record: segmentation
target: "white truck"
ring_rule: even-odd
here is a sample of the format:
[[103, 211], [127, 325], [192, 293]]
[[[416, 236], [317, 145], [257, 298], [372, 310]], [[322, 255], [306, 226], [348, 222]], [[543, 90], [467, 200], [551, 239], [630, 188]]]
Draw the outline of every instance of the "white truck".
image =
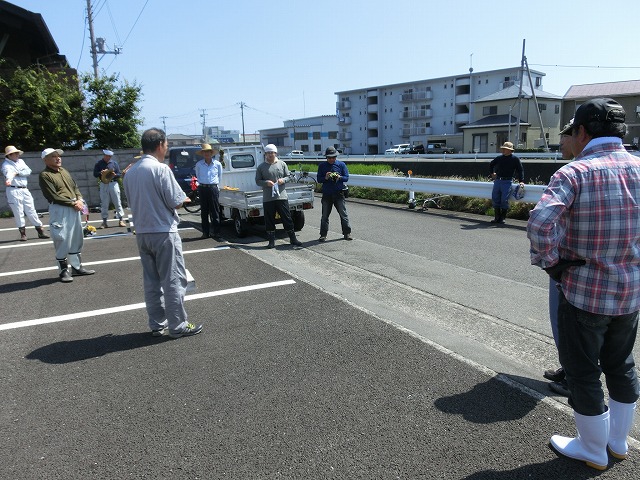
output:
[[[264, 153], [262, 145], [236, 146], [229, 146], [219, 145], [224, 152], [223, 158], [224, 162], [222, 180], [219, 186], [219, 197], [222, 220], [232, 220], [236, 235], [241, 238], [246, 235], [250, 226], [256, 224], [264, 224], [263, 195], [262, 189], [255, 184], [255, 176], [258, 165], [264, 161]], [[187, 146], [183, 147], [172, 147], [169, 152], [169, 164], [176, 178], [186, 192], [192, 197], [192, 175], [195, 175], [195, 163], [202, 158], [195, 153], [202, 147], [198, 146]], [[303, 228], [305, 221], [304, 210], [313, 209], [314, 197], [314, 187], [310, 184], [298, 184], [290, 181], [286, 186], [289, 204], [295, 231], [299, 231]], [[276, 224], [282, 221], [276, 214]]]

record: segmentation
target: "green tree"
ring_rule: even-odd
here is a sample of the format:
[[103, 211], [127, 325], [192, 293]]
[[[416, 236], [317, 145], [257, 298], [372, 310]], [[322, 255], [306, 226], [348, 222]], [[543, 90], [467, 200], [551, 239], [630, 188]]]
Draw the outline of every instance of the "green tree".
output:
[[77, 76], [62, 72], [52, 72], [37, 66], [23, 69], [19, 67], [6, 70], [6, 65], [0, 65], [0, 83], [0, 137], [5, 144], [12, 143], [24, 150], [39, 150], [46, 147], [62, 147], [68, 149], [79, 149], [88, 139], [88, 129], [84, 121], [83, 108], [84, 97], [80, 89]]
[[118, 75], [104, 76], [96, 78], [88, 74], [84, 74], [82, 80], [86, 98], [86, 118], [90, 126], [94, 148], [138, 148], [140, 140], [137, 128], [143, 123], [139, 117], [140, 109], [137, 104], [141, 98], [141, 86], [126, 81], [120, 85]]

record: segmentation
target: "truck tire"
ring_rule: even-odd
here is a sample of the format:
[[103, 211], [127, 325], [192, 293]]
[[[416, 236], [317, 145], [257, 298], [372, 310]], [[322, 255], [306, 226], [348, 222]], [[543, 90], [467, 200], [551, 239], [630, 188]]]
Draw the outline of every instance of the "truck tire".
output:
[[305, 223], [305, 219], [304, 212], [302, 211], [297, 211], [297, 210], [291, 212], [293, 224], [294, 226], [294, 231], [301, 231], [303, 228]]
[[231, 215], [233, 220], [235, 233], [238, 238], [242, 238], [246, 236], [248, 229], [248, 223], [246, 219], [242, 219], [239, 212], [236, 208]]

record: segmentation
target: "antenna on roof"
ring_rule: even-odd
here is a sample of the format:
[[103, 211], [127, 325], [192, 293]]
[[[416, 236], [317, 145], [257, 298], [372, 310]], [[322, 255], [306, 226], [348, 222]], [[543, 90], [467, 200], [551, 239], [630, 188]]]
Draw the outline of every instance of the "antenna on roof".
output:
[[472, 61], [473, 53], [471, 53], [470, 56], [470, 65], [469, 72], [472, 73], [473, 73]]

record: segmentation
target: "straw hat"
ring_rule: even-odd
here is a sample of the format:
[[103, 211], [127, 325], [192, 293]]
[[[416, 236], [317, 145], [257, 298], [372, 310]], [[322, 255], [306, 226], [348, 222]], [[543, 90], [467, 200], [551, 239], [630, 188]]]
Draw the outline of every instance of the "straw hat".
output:
[[504, 144], [499, 148], [501, 149], [505, 149], [509, 150], [514, 151], [514, 146], [512, 142], [504, 142]]
[[19, 153], [19, 155], [22, 155], [24, 152], [18, 149], [14, 146], [10, 145], [5, 148], [5, 157], [13, 153]]

